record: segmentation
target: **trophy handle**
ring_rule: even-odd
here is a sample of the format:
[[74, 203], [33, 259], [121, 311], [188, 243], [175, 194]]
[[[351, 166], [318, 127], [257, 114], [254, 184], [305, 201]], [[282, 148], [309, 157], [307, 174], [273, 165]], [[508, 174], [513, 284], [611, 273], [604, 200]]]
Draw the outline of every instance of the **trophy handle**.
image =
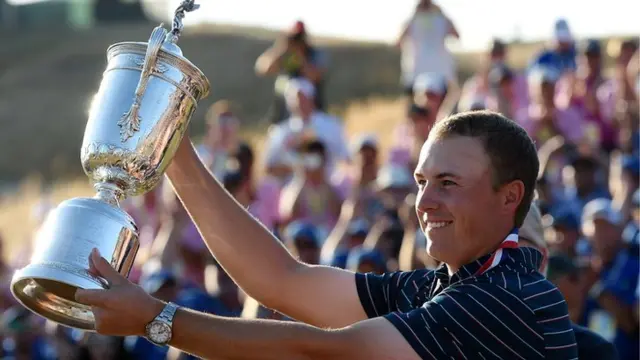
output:
[[136, 88], [134, 101], [129, 111], [124, 114], [118, 123], [120, 129], [121, 141], [125, 142], [134, 135], [135, 132], [139, 131], [139, 127], [141, 119], [139, 113], [139, 108], [150, 78], [156, 66], [158, 54], [165, 40], [167, 33], [166, 29], [162, 28], [162, 24], [155, 28], [152, 33], [148, 42], [146, 54], [139, 82]]

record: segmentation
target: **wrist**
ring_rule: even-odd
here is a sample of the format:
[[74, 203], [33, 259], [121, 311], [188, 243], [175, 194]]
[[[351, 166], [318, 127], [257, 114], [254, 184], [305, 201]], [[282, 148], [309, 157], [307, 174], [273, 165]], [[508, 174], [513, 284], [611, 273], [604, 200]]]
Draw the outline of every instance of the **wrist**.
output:
[[144, 316], [144, 322], [138, 331], [139, 331], [138, 336], [145, 337], [147, 336], [146, 329], [147, 325], [153, 321], [163, 310], [167, 303], [159, 299], [152, 297], [150, 303], [144, 307], [147, 310]]
[[194, 164], [194, 161], [200, 162], [199, 156], [195, 152], [191, 143], [189, 139], [185, 137], [178, 147], [174, 155], [172, 160], [167, 168], [166, 173], [170, 178], [174, 177], [176, 175], [184, 172], [186, 168]]

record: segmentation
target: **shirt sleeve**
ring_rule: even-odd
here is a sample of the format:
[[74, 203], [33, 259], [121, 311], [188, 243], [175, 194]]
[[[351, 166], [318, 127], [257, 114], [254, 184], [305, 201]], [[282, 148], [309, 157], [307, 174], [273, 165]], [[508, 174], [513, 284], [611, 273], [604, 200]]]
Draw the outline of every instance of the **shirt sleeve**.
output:
[[415, 271], [386, 273], [382, 275], [371, 273], [364, 274], [356, 273], [356, 285], [360, 300], [364, 310], [369, 318], [373, 318], [382, 316], [398, 310], [397, 300], [399, 296], [404, 296], [404, 292], [401, 291], [411, 278], [416, 279], [425, 274], [429, 270], [417, 270]]
[[535, 315], [524, 303], [516, 301], [508, 292], [491, 284], [473, 284], [453, 286], [436, 296], [422, 306], [407, 313], [393, 312], [385, 316], [397, 329], [422, 359], [463, 358], [544, 359], [545, 345], [543, 336], [539, 333]]

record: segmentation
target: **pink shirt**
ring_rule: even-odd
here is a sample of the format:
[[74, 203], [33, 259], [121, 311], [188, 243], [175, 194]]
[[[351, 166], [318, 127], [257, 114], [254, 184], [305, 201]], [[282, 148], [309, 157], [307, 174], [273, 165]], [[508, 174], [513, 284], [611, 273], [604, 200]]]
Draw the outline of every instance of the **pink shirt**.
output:
[[393, 137], [393, 141], [388, 154], [388, 163], [393, 165], [404, 166], [409, 166], [412, 157], [413, 147], [415, 144], [415, 138], [410, 125], [406, 121], [396, 126]]
[[273, 176], [265, 175], [258, 184], [256, 190], [256, 199], [253, 204], [249, 207], [249, 212], [254, 216], [266, 227], [270, 230], [273, 230], [279, 219], [279, 201], [282, 188], [279, 180]]
[[[554, 125], [560, 133], [566, 140], [574, 143], [583, 139], [584, 135], [584, 121], [579, 111], [571, 107], [563, 109], [556, 108], [554, 120]], [[528, 133], [536, 142], [538, 147], [553, 136], [550, 130], [543, 128], [537, 119], [540, 117], [541, 107], [532, 104], [527, 107], [522, 109], [516, 114], [515, 119]]]
[[[475, 99], [484, 100], [487, 105], [496, 104], [487, 85], [480, 77], [480, 75], [476, 74], [467, 80], [464, 85], [461, 96], [462, 99]], [[529, 94], [528, 89], [528, 84], [526, 76], [522, 73], [518, 72], [514, 72], [513, 82], [515, 103], [521, 106], [523, 106], [528, 103]]]

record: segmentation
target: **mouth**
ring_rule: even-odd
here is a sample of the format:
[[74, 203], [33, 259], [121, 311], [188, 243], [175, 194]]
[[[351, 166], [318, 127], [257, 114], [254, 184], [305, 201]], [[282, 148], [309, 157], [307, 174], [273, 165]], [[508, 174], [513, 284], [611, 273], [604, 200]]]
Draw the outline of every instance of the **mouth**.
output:
[[452, 224], [454, 222], [452, 221], [439, 221], [435, 222], [426, 222], [426, 229], [427, 231], [432, 230], [441, 229], [446, 227]]

